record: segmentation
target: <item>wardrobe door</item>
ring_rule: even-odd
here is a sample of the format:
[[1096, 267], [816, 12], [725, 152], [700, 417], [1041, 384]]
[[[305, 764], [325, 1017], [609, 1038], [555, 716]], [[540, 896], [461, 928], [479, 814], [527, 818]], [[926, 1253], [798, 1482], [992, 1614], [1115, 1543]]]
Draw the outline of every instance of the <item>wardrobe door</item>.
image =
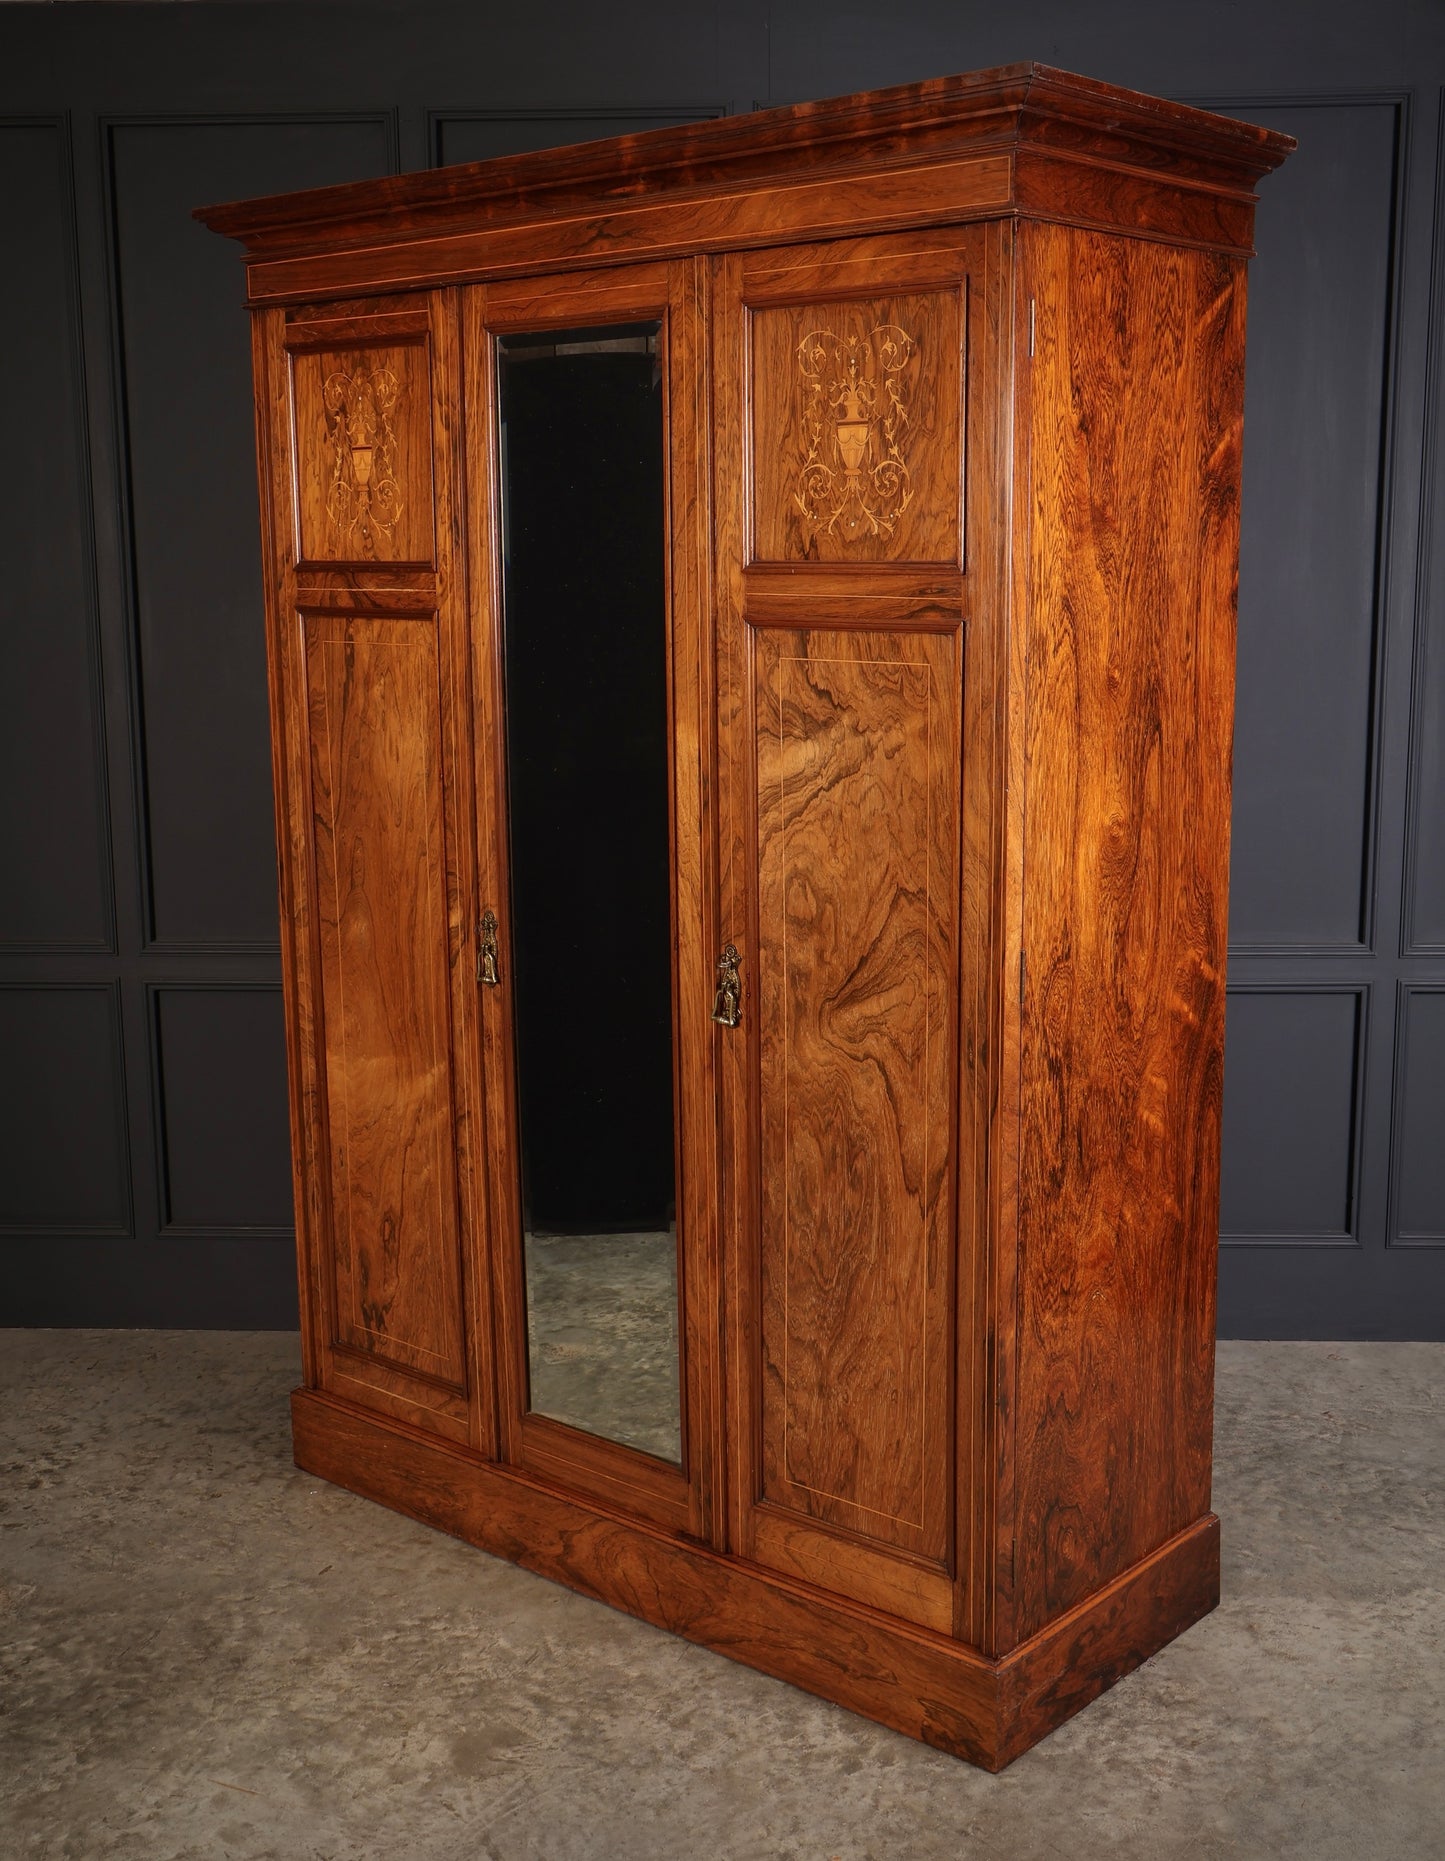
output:
[[961, 1449], [956, 1387], [961, 1287], [958, 1264], [965, 632], [964, 411], [993, 385], [970, 378], [969, 321], [990, 234], [952, 230], [728, 257], [719, 262], [717, 308], [719, 677], [723, 883], [718, 937], [738, 952], [739, 1025], [719, 1031], [726, 1078], [731, 1446], [734, 1548], [760, 1562], [945, 1632], [959, 1623], [956, 1479]]
[[474, 1095], [466, 1057], [475, 1042], [471, 907], [475, 897], [466, 627], [457, 533], [458, 370], [454, 304], [440, 293], [267, 312], [258, 322], [261, 434], [285, 973], [308, 1383], [443, 1436], [489, 1447], [492, 1431], [485, 1325], [476, 1324], [472, 1199]]
[[713, 911], [705, 771], [711, 751], [711, 646], [705, 632], [705, 265], [689, 262], [475, 287], [465, 292], [470, 537], [478, 647], [480, 920], [487, 928], [480, 1007], [487, 1107], [492, 1261], [498, 1300], [499, 1418], [503, 1455], [537, 1475], [703, 1539], [713, 1533], [719, 1369], [711, 955], [705, 930]]

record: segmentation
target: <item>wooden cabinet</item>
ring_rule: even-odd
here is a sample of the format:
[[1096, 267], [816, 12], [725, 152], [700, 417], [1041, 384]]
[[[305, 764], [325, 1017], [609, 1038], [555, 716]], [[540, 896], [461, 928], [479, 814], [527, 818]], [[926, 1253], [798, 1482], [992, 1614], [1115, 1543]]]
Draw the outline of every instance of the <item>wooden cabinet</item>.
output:
[[992, 1769], [1002, 1766], [1213, 1606], [1219, 1589], [1210, 1441], [1245, 275], [1255, 183], [1291, 146], [1268, 132], [1033, 65], [565, 150], [202, 211], [207, 224], [244, 240], [252, 306], [306, 1382], [293, 1402], [300, 1465]]

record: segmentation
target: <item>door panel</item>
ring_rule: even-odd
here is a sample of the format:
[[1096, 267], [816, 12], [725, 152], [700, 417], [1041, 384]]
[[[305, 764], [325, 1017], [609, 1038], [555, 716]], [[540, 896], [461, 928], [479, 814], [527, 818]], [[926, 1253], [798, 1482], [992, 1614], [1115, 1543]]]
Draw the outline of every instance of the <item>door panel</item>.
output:
[[956, 289], [810, 303], [757, 306], [750, 315], [754, 560], [782, 561], [958, 563], [960, 544], [960, 384], [962, 299]]
[[767, 632], [757, 636], [758, 992], [762, 1158], [762, 1492], [768, 1503], [844, 1527], [865, 1538], [942, 1560], [947, 1550], [947, 1444], [952, 986], [955, 944], [959, 673], [955, 640], [904, 634]]
[[722, 1033], [728, 1202], [730, 1440], [734, 1447], [731, 1533], [743, 1555], [946, 1632], [956, 1622], [956, 1213], [961, 933], [964, 375], [973, 235], [881, 238], [722, 259], [717, 274], [719, 689], [722, 882], [720, 935], [741, 949], [742, 1026]]
[[317, 914], [321, 953], [319, 993], [325, 1057], [325, 1106], [331, 1153], [335, 1344], [428, 1376], [461, 1393], [465, 1386], [457, 1201], [453, 1167], [446, 952], [448, 937], [440, 735], [438, 644], [435, 619], [322, 615], [305, 617]]
[[711, 1536], [715, 1509], [718, 1349], [716, 1118], [708, 1021], [706, 717], [712, 658], [704, 643], [706, 538], [697, 536], [706, 429], [698, 418], [705, 323], [704, 268], [691, 262], [469, 288], [465, 295], [472, 586], [479, 641], [477, 712], [485, 720], [477, 773], [482, 856], [481, 903], [496, 913], [498, 984], [482, 991], [502, 1454], [540, 1476], [697, 1536]]
[[431, 395], [426, 342], [351, 344], [340, 338], [335, 346], [296, 352], [292, 362], [296, 418], [299, 547], [302, 560], [313, 562], [385, 562], [431, 564], [434, 559], [434, 515], [431, 476]]
[[270, 649], [282, 876], [283, 950], [302, 1250], [308, 1383], [453, 1439], [491, 1443], [487, 1323], [475, 1319], [476, 1227], [472, 1205], [475, 1005], [469, 901], [475, 897], [466, 618], [456, 564], [456, 426], [450, 410], [461, 396], [453, 308], [443, 292], [275, 312], [260, 327], [269, 436], [266, 547], [272, 585]]

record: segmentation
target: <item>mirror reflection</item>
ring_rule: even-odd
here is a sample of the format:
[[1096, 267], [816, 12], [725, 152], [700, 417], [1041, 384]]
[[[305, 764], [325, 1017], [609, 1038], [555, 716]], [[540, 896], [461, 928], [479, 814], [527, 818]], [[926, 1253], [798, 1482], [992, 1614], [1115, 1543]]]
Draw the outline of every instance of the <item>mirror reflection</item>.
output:
[[531, 1409], [674, 1462], [681, 1458], [673, 1093], [663, 414], [659, 323], [512, 335], [498, 339], [511, 924]]

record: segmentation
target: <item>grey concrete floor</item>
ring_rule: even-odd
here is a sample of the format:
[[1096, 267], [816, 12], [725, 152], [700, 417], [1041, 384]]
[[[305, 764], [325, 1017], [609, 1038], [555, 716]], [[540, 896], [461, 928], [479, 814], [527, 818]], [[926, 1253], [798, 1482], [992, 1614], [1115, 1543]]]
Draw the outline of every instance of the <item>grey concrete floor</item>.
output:
[[1227, 1345], [1220, 1349], [1216, 1506], [1225, 1520], [1225, 1599], [1221, 1609], [996, 1779], [300, 1474], [289, 1460], [286, 1396], [299, 1371], [294, 1338], [238, 1334], [0, 1332], [0, 1853], [8, 1856], [430, 1861], [603, 1859], [1025, 1861], [1292, 1856], [1319, 1861], [1392, 1861], [1445, 1855], [1445, 1346]]

